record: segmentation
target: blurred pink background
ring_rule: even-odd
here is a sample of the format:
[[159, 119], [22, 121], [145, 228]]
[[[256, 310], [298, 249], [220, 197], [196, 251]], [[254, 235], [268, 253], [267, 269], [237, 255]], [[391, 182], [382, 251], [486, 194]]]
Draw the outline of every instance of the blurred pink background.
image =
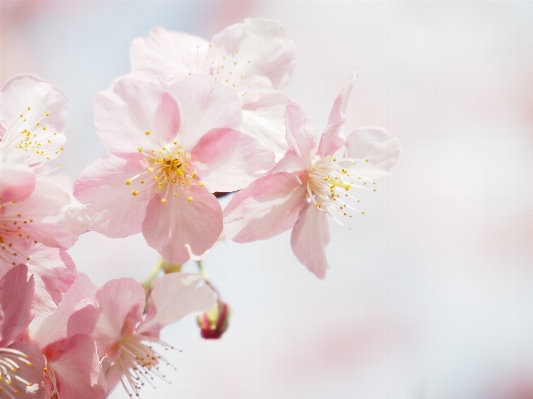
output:
[[[297, 1], [178, 1], [90, 1], [0, 1], [0, 79], [2, 83], [17, 73], [34, 73], [63, 89], [69, 98], [68, 146], [61, 160], [64, 172], [74, 179], [84, 166], [105, 152], [93, 130], [91, 101], [95, 93], [129, 70], [129, 44], [134, 37], [146, 35], [155, 24], [209, 38], [224, 27], [248, 17], [280, 19], [298, 48], [299, 57], [289, 94], [306, 108], [319, 129], [324, 128], [333, 99], [355, 70], [359, 74], [347, 112], [349, 129], [369, 124], [383, 126], [400, 139], [404, 151], [393, 175], [381, 180], [373, 202], [351, 232], [334, 225], [328, 255], [332, 267], [325, 281], [316, 280], [291, 254], [288, 233], [266, 242], [242, 245], [225, 241], [216, 247], [203, 263], [233, 311], [230, 328], [221, 341], [202, 341], [193, 318], [164, 330], [163, 338], [183, 351], [168, 356], [178, 371], [167, 370], [171, 385], [158, 381], [156, 390], [142, 389], [144, 398], [408, 399], [533, 399], [533, 2], [377, 1], [373, 2]], [[127, 275], [142, 280], [149, 274], [159, 256], [138, 236], [117, 240], [87, 232], [70, 251], [79, 268], [100, 285], [109, 279]], [[120, 388], [110, 394], [111, 399], [128, 398]]]

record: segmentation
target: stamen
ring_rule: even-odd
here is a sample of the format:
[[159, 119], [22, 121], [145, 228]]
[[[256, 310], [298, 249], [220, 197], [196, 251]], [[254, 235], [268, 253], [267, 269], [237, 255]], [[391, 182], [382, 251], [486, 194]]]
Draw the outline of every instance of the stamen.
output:
[[26, 380], [25, 378], [17, 374], [27, 375], [26, 373], [19, 371], [25, 368], [34, 366], [32, 362], [28, 360], [28, 356], [24, 352], [9, 348], [0, 348], [0, 391], [6, 393], [11, 398], [15, 398], [12, 394], [16, 395], [20, 392], [26, 392], [30, 393], [36, 390], [36, 382]]
[[167, 360], [154, 350], [151, 344], [155, 343], [166, 349], [172, 349], [174, 348], [157, 338], [144, 336], [133, 334], [128, 334], [123, 336], [120, 342], [120, 354], [116, 361], [116, 365], [121, 369], [123, 377], [121, 380], [122, 385], [130, 397], [134, 395], [139, 397], [139, 389], [147, 383], [155, 389], [153, 382], [154, 376], [170, 383], [159, 369], [159, 364], [162, 362], [169, 366], [171, 365]]

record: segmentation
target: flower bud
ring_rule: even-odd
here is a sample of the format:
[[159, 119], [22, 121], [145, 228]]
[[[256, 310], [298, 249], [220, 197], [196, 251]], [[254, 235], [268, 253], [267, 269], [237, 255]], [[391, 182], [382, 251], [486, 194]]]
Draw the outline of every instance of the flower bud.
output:
[[211, 310], [198, 316], [197, 320], [198, 324], [201, 329], [201, 336], [205, 339], [219, 339], [228, 328], [230, 313], [230, 307], [222, 301], [218, 301]]

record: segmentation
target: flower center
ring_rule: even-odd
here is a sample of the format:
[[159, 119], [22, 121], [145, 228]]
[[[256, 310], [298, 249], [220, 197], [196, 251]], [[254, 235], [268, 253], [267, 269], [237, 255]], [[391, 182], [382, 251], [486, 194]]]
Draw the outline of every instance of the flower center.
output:
[[[163, 147], [158, 151], [154, 150], [146, 151], [140, 146], [137, 150], [145, 156], [148, 165], [147, 170], [125, 181], [125, 185], [134, 185], [135, 187], [131, 193], [135, 197], [141, 192], [156, 188], [156, 192], [160, 194], [162, 203], [166, 203], [170, 199], [179, 197], [179, 186], [196, 184], [203, 186], [204, 184], [197, 179], [197, 175], [190, 164], [191, 157], [189, 153], [185, 152], [182, 147], [176, 140], [172, 143]], [[187, 200], [192, 202], [193, 198], [189, 196]], [[151, 134], [147, 130], [146, 135]]]
[[[361, 161], [348, 158], [339, 158], [327, 156], [315, 162], [308, 175], [307, 189], [310, 200], [314, 202], [316, 207], [320, 209], [326, 213], [339, 223], [344, 224], [336, 219], [333, 214], [337, 213], [343, 216], [351, 218], [353, 216], [349, 213], [348, 209], [364, 214], [365, 210], [359, 210], [351, 206], [346, 203], [346, 198], [351, 198], [357, 202], [361, 202], [360, 198], [355, 197], [347, 192], [353, 187], [367, 189], [367, 183], [377, 184], [369, 179], [355, 173], [355, 168], [358, 162], [369, 162], [368, 158]], [[371, 190], [376, 192], [376, 187]], [[350, 175], [354, 174], [355, 178]]]
[[135, 334], [127, 334], [122, 337], [119, 344], [121, 350], [119, 356], [116, 361], [116, 365], [120, 368], [123, 376], [122, 385], [130, 396], [134, 396], [124, 382], [127, 382], [135, 395], [139, 397], [139, 391], [146, 382], [153, 387], [152, 381], [157, 377], [166, 381], [166, 377], [160, 370], [159, 366], [161, 362], [171, 365], [164, 358], [153, 349], [152, 344], [158, 344], [167, 350], [173, 348], [157, 338], [144, 336]]
[[206, 45], [202, 44], [196, 46], [196, 62], [195, 69], [188, 72], [189, 75], [200, 71], [208, 73], [213, 76], [217, 84], [224, 83], [229, 84], [241, 97], [245, 97], [248, 93], [252, 91], [252, 85], [243, 83], [241, 81], [254, 63], [252, 59], [247, 58], [240, 53], [238, 47], [234, 50], [230, 50], [223, 56], [219, 55], [217, 50], [212, 44]]
[[18, 374], [25, 374], [23, 373], [18, 373], [23, 368], [32, 367], [33, 363], [28, 360], [28, 356], [24, 353], [15, 349], [5, 348], [0, 348], [0, 392], [5, 393], [10, 397], [12, 397], [20, 392], [25, 393], [33, 393], [37, 391], [39, 387], [35, 382], [28, 381]]
[[26, 249], [33, 243], [37, 243], [36, 239], [32, 241], [30, 235], [25, 234], [23, 230], [24, 226], [33, 223], [33, 219], [25, 219], [22, 214], [10, 215], [5, 213], [5, 206], [16, 203], [15, 199], [9, 203], [0, 205], [0, 260], [4, 263], [10, 264], [14, 266], [20, 263], [23, 263], [31, 259], [20, 251]]
[[[64, 146], [58, 147], [62, 144], [58, 141], [58, 133], [48, 129], [45, 125], [45, 118], [51, 116], [49, 112], [43, 113], [28, 106], [19, 116], [19, 117], [7, 130], [3, 138], [0, 142], [0, 149], [11, 148], [16, 148], [24, 150], [27, 153], [26, 158], [29, 166], [36, 166], [51, 159], [56, 157], [60, 152], [64, 150]], [[56, 145], [52, 145], [53, 141], [57, 141]]]

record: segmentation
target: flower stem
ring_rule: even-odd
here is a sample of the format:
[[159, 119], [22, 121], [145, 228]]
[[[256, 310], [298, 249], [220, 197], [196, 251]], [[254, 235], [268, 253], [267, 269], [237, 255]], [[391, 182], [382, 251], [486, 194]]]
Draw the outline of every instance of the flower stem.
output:
[[207, 273], [204, 268], [202, 263], [201, 260], [197, 260], [196, 262], [201, 276], [206, 284], [211, 285]]
[[205, 283], [207, 285], [216, 293], [220, 300], [220, 295], [218, 291], [211, 283], [208, 275], [201, 261], [202, 260], [196, 260], [197, 265], [201, 276]]
[[160, 258], [160, 259], [148, 278], [142, 283], [141, 284], [144, 288], [147, 293], [148, 294], [149, 294], [151, 290], [155, 279], [161, 270], [164, 262], [164, 258]]

